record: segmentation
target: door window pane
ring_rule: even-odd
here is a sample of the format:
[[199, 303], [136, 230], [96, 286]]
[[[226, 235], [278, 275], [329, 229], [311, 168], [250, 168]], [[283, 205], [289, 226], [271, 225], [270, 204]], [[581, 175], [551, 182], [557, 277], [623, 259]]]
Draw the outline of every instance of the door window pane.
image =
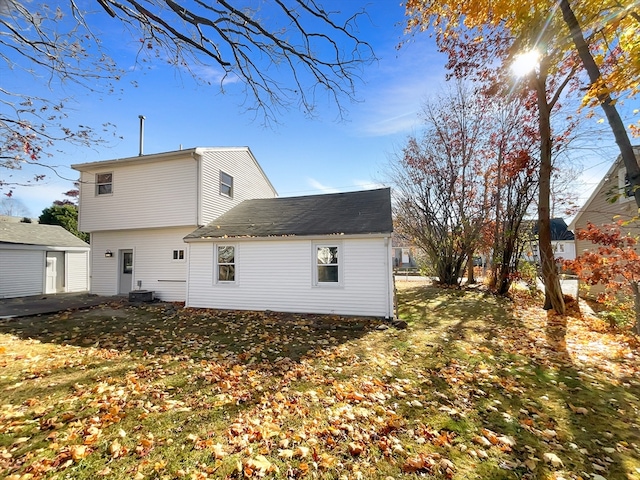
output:
[[123, 255], [123, 273], [128, 274], [132, 274], [133, 266], [133, 253], [131, 252], [124, 252]]

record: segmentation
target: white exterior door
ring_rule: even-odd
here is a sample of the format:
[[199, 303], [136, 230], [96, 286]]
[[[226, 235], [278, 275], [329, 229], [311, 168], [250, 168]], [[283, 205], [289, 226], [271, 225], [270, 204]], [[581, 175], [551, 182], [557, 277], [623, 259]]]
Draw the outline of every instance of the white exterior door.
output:
[[132, 290], [133, 272], [133, 250], [129, 249], [119, 251], [119, 294], [128, 294]]
[[45, 293], [59, 293], [64, 292], [64, 279], [65, 275], [64, 264], [64, 252], [47, 252], [46, 257], [46, 284]]

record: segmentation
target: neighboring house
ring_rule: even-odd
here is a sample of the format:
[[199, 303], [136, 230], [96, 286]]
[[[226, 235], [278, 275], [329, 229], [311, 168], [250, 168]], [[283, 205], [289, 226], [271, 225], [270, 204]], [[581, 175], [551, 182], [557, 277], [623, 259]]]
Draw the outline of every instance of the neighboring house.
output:
[[[570, 228], [575, 232], [585, 228], [588, 222], [598, 226], [615, 223], [619, 220], [630, 220], [638, 215], [638, 211], [633, 193], [631, 190], [622, 158], [618, 156], [601, 181], [570, 224]], [[577, 255], [582, 254], [585, 250], [594, 248], [594, 244], [587, 240], [575, 239], [575, 246]], [[634, 221], [623, 227], [623, 232], [636, 236], [640, 235], [640, 222]], [[640, 146], [634, 146], [635, 157], [640, 159]], [[593, 286], [591, 292], [596, 293], [601, 290], [599, 286]]]
[[80, 292], [89, 291], [89, 245], [59, 226], [30, 223], [0, 222], [0, 298], [20, 297], [47, 293]]
[[266, 310], [309, 313], [393, 317], [392, 224], [390, 189], [298, 197], [246, 200], [207, 225], [184, 237], [188, 245], [188, 274], [186, 307], [198, 307], [249, 310]]
[[[572, 260], [576, 258], [575, 242], [575, 238], [574, 234], [567, 225], [564, 219], [560, 218], [552, 218], [550, 221], [551, 235], [551, 242], [555, 260]], [[538, 227], [536, 223], [533, 229], [533, 236], [529, 248], [527, 248], [523, 256], [527, 261], [540, 262], [540, 256], [538, 240]]]
[[[575, 232], [585, 228], [588, 222], [598, 225], [610, 224], [620, 220], [630, 220], [638, 215], [638, 210], [633, 193], [629, 187], [629, 182], [621, 156], [618, 156], [606, 174], [570, 224], [570, 228]], [[591, 242], [584, 240], [576, 240], [577, 255], [581, 254], [584, 250], [593, 246]], [[637, 221], [626, 227], [627, 231], [635, 235], [640, 233]], [[636, 157], [640, 159], [640, 146], [634, 146]]]
[[135, 289], [152, 290], [157, 298], [167, 301], [186, 301], [188, 254], [183, 238], [200, 226], [205, 225], [246, 199], [275, 197], [277, 193], [249, 149], [245, 147], [198, 148], [112, 160], [72, 165], [80, 173], [79, 230], [91, 233], [91, 293], [103, 295], [125, 294]]
[[408, 240], [398, 234], [394, 233], [392, 236], [392, 251], [393, 267], [396, 269], [414, 269], [418, 267], [415, 255], [415, 247], [411, 245]]

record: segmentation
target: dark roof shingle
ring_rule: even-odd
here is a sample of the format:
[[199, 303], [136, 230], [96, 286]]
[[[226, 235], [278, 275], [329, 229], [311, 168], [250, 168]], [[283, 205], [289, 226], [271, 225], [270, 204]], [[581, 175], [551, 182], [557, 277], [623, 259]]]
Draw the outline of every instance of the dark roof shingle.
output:
[[60, 226], [54, 225], [19, 223], [0, 222], [0, 243], [4, 243], [64, 247], [89, 247], [89, 245]]
[[390, 189], [384, 188], [375, 190], [307, 196], [246, 200], [230, 210], [209, 224], [198, 229], [185, 237], [185, 239], [206, 238], [290, 236], [390, 233], [392, 229]]

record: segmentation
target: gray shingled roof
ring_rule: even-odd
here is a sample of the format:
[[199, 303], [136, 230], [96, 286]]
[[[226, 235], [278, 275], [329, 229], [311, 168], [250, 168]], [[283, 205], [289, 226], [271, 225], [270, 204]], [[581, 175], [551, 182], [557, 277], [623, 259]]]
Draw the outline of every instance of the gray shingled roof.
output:
[[391, 233], [392, 227], [390, 188], [334, 194], [295, 197], [246, 200], [205, 226], [200, 228], [188, 235], [184, 239], [207, 238], [243, 237], [295, 236], [318, 235]]
[[4, 243], [34, 245], [57, 247], [89, 247], [89, 245], [60, 226], [52, 225], [21, 223], [0, 222], [0, 244]]

